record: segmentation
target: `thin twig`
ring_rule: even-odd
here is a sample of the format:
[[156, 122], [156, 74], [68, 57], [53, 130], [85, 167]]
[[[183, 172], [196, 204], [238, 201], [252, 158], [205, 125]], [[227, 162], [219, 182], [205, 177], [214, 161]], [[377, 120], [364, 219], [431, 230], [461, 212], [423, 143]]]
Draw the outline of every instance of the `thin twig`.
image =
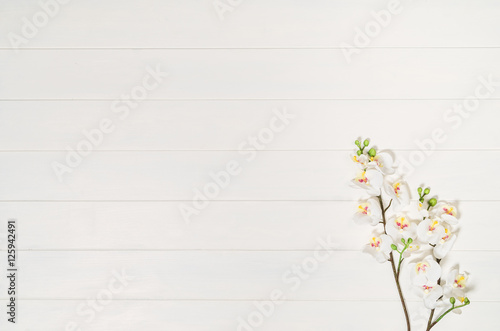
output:
[[[440, 320], [437, 320], [434, 324], [432, 321], [435, 313], [435, 309], [432, 309], [429, 317], [426, 331], [432, 330], [430, 329]], [[437, 282], [438, 285], [442, 284], [441, 283], [441, 278], [439, 278]], [[437, 259], [437, 263], [440, 264], [441, 260], [442, 259]], [[442, 296], [437, 300], [439, 300], [444, 296]]]
[[[399, 272], [397, 272], [393, 255], [393, 251], [391, 251], [389, 260], [391, 264], [392, 269], [398, 292], [400, 299], [404, 312], [406, 320], [407, 327], [407, 331], [411, 331], [411, 325], [409, 316], [408, 312], [402, 291], [399, 280]], [[383, 202], [381, 197], [379, 194], [378, 198], [382, 212], [382, 216], [384, 228], [384, 233], [387, 234], [386, 229], [386, 218], [385, 213], [387, 209], [384, 209]]]
[[387, 212], [387, 211], [390, 207], [392, 203], [393, 199], [391, 199], [388, 205], [384, 210], [384, 213]]
[[453, 310], [458, 309], [464, 307], [468, 305], [468, 303], [464, 303], [464, 304], [458, 306], [454, 306], [454, 305], [439, 317], [436, 321], [429, 325], [427, 330], [429, 330], [433, 327], [443, 318], [449, 313]]

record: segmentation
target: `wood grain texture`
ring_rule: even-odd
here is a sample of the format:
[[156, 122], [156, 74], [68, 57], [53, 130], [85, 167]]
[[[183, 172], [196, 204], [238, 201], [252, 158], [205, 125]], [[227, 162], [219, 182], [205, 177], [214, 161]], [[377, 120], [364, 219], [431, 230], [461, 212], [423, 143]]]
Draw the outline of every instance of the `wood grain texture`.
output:
[[478, 76], [491, 76], [496, 85], [488, 98], [500, 96], [498, 86], [500, 66], [497, 60], [500, 55], [499, 48], [420, 49], [371, 49], [363, 53], [351, 64], [347, 63], [341, 50], [333, 49], [250, 49], [184, 50], [22, 50], [17, 53], [10, 50], [0, 50], [0, 69], [3, 74], [0, 83], [0, 99], [103, 99], [117, 100], [124, 94], [129, 95], [134, 87], [142, 84], [149, 67], [168, 74], [158, 87], [147, 94], [147, 99], [298, 99], [417, 99], [454, 98], [463, 99], [473, 94], [479, 83]]
[[[20, 250], [98, 250], [251, 250], [314, 250], [318, 240], [328, 235], [335, 244], [333, 249], [359, 251], [369, 238], [372, 228], [357, 225], [351, 220], [357, 204], [350, 201], [215, 201], [187, 225], [178, 209], [180, 202], [100, 202], [0, 202], [0, 212], [6, 219], [16, 217], [22, 235], [17, 242]], [[497, 213], [498, 201], [464, 201], [459, 203], [461, 232], [453, 250], [468, 251], [498, 251], [497, 234], [500, 230]], [[0, 226], [5, 227], [5, 221]]]
[[[115, 0], [103, 2], [91, 0], [84, 3], [72, 3], [62, 6], [58, 14], [25, 47], [51, 48], [56, 47], [96, 48], [165, 47], [206, 48], [227, 47], [237, 48], [246, 47], [294, 47], [339, 47], [342, 42], [351, 43], [356, 34], [356, 28], [364, 29], [367, 23], [374, 20], [373, 13], [388, 9], [390, 1], [378, 0], [337, 1], [319, 0], [311, 1], [303, 0], [290, 2], [285, 0], [267, 1], [263, 0], [231, 2], [239, 5], [230, 6], [221, 19], [214, 7], [214, 0], [194, 0], [174, 1], [146, 0], [140, 3], [129, 2], [124, 5], [122, 1]], [[387, 25], [371, 43], [369, 47], [499, 47], [497, 37], [500, 32], [497, 22], [500, 10], [498, 3], [493, 0], [481, 0], [472, 2], [463, 0], [416, 1], [400, 0], [398, 14], [391, 16]], [[30, 19], [41, 8], [36, 0], [29, 0], [22, 3], [10, 2], [3, 4], [2, 11], [6, 14], [0, 25], [2, 35], [12, 32], [17, 33], [21, 31], [23, 17]], [[12, 47], [7, 38], [1, 38], [0, 47]]]
[[[18, 326], [25, 329], [34, 329], [42, 331], [63, 330], [68, 324], [73, 322], [82, 328], [98, 331], [106, 331], [112, 329], [127, 331], [133, 331], [141, 329], [194, 331], [237, 330], [239, 318], [245, 318], [256, 310], [253, 301], [232, 302], [210, 301], [166, 301], [116, 300], [106, 306], [89, 321], [89, 315], [78, 315], [77, 309], [87, 302], [80, 300], [65, 301], [49, 300], [20, 300], [23, 310], [23, 318]], [[334, 330], [364, 330], [369, 329], [398, 330], [404, 321], [396, 312], [400, 309], [398, 302], [392, 301], [308, 302], [283, 302], [275, 308], [275, 313], [262, 324], [258, 329], [269, 331], [285, 329], [294, 331], [313, 330], [327, 331]], [[456, 329], [458, 324], [465, 329], [473, 329], [479, 320], [489, 316], [488, 321], [494, 325], [500, 322], [497, 312], [500, 304], [488, 302], [478, 302], [469, 307], [466, 315], [452, 316], [440, 322], [442, 329]], [[418, 304], [409, 302], [410, 309], [418, 309]], [[1, 327], [8, 327], [4, 320], [0, 320]], [[361, 310], [364, 318], [358, 318]]]
[[[243, 153], [235, 152], [106, 152], [89, 154], [72, 172], [62, 175], [63, 183], [53, 170], [53, 162], [66, 163], [67, 152], [22, 153], [10, 152], [0, 153], [0, 200], [183, 200], [190, 201], [201, 199], [196, 191], [213, 193], [201, 193], [203, 197], [215, 200], [352, 200], [367, 195], [361, 190], [352, 189], [350, 180], [356, 176], [356, 166], [345, 151], [315, 152], [290, 151], [257, 153], [252, 161], [247, 161], [251, 153], [245, 149]], [[479, 152], [471, 151], [435, 152], [428, 157], [421, 151], [423, 163], [407, 178], [413, 186], [430, 183], [443, 200], [500, 200], [500, 192], [493, 190], [484, 190], [485, 185], [496, 188], [500, 183], [499, 177], [493, 176], [500, 158], [500, 151]], [[206, 186], [213, 187], [218, 174], [227, 169], [227, 164], [232, 161], [238, 162], [239, 174], [229, 177], [227, 186], [205, 190]], [[400, 160], [410, 160], [411, 152], [401, 152], [397, 154]], [[442, 170], [436, 171], [436, 163]]]
[[[115, 298], [124, 299], [181, 300], [233, 300], [237, 299], [260, 300], [268, 298], [273, 289], [280, 289], [290, 300], [398, 300], [390, 265], [375, 263], [370, 255], [357, 251], [327, 251], [318, 243], [313, 243], [311, 247], [319, 252], [303, 251], [278, 252], [274, 251], [190, 251], [169, 252], [149, 251], [122, 251], [118, 252], [100, 251], [91, 252], [57, 251], [24, 251], [19, 253], [19, 260], [22, 264], [19, 281], [23, 289], [17, 297], [21, 299], [84, 299], [97, 293], [103, 288], [107, 289], [112, 278], [126, 279], [124, 289], [115, 294]], [[462, 268], [470, 271], [477, 286], [470, 291], [470, 296], [479, 301], [497, 301], [500, 286], [498, 282], [497, 270], [490, 266], [500, 263], [500, 252], [461, 251], [451, 253], [443, 263], [444, 269], [448, 270], [459, 262]], [[417, 298], [410, 290], [408, 268], [400, 276], [408, 298]], [[0, 299], [6, 299], [6, 294], [1, 294]], [[7, 253], [1, 252], [4, 261]]]
[[[0, 150], [32, 151], [59, 150], [76, 147], [79, 141], [85, 138], [84, 133], [97, 128], [102, 118], [110, 118], [116, 126], [116, 130], [106, 136], [104, 142], [95, 150], [237, 150], [241, 142], [252, 136], [257, 136], [262, 129], [268, 128], [271, 120], [275, 115], [274, 110], [285, 110], [295, 116], [285, 130], [277, 134], [270, 144], [266, 145], [266, 150], [351, 150], [353, 135], [362, 134], [373, 139], [378, 146], [389, 149], [419, 149], [432, 135], [433, 129], [440, 128], [446, 133], [446, 140], [435, 144], [435, 150], [475, 150], [498, 149], [500, 136], [495, 119], [500, 108], [500, 100], [483, 100], [475, 112], [466, 113], [467, 119], [453, 112], [453, 107], [463, 101], [451, 100], [283, 100], [196, 101], [156, 101], [146, 100], [122, 120], [121, 113], [112, 112], [112, 101], [0, 101]], [[381, 133], [395, 130], [395, 123], [402, 122], [411, 117], [411, 128], [395, 139], [390, 135]], [[410, 127], [407, 123], [402, 128]]]

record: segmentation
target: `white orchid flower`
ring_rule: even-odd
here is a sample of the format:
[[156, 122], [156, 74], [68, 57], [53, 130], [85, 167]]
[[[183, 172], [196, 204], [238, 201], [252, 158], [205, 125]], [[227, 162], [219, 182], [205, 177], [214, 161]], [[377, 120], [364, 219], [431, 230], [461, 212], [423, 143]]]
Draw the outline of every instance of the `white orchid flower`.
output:
[[431, 213], [433, 217], [438, 217], [452, 225], [454, 225], [458, 224], [458, 212], [457, 208], [450, 204], [445, 202], [439, 202], [436, 206], [432, 208]]
[[387, 221], [386, 230], [389, 235], [397, 242], [401, 241], [402, 237], [406, 240], [409, 238], [416, 238], [417, 224], [410, 219], [405, 213], [401, 213], [391, 217]]
[[441, 267], [433, 258], [429, 256], [419, 262], [409, 264], [410, 272], [410, 278], [413, 285], [418, 286], [429, 286], [429, 284], [437, 284], [437, 282], [441, 276]]
[[441, 220], [437, 219], [429, 219], [424, 220], [418, 224], [417, 228], [417, 232], [418, 238], [420, 242], [428, 243], [432, 245], [436, 245], [445, 235], [445, 229], [443, 225]]
[[376, 198], [371, 198], [365, 201], [361, 201], [358, 205], [357, 210], [354, 216], [354, 220], [356, 224], [364, 225], [367, 224], [373, 225], [378, 225], [382, 217], [382, 211], [379, 203]]
[[389, 175], [394, 174], [395, 170], [393, 166], [394, 162], [392, 156], [388, 153], [381, 152], [372, 157], [369, 157], [367, 166], [369, 167], [367, 168], [373, 168], [378, 170], [385, 175]]
[[397, 180], [393, 182], [384, 182], [384, 188], [387, 194], [393, 199], [392, 205], [394, 206], [394, 210], [399, 211], [408, 206], [410, 199], [410, 194], [409, 189], [407, 183], [401, 180]]
[[[423, 247], [415, 240], [410, 244], [409, 244], [407, 249], [404, 251], [403, 256], [405, 258], [406, 258], [410, 257], [413, 253], [418, 252], [422, 252], [424, 251], [424, 247]], [[425, 247], [426, 250], [427, 246], [427, 244]]]
[[368, 156], [364, 154], [359, 155], [355, 154], [353, 154], [352, 153], [351, 158], [362, 170], [365, 170], [367, 167], [369, 160], [369, 156]]
[[443, 259], [451, 250], [457, 238], [457, 236], [451, 232], [451, 228], [447, 225], [445, 223], [443, 227], [445, 232], [443, 237], [436, 243], [433, 252], [434, 256], [438, 259]]
[[[464, 304], [466, 299], [467, 285], [469, 278], [469, 274], [466, 272], [459, 272], [458, 268], [454, 268], [449, 272], [445, 278], [444, 295], [448, 298], [454, 297], [460, 305]], [[452, 313], [460, 314], [462, 313], [461, 309], [454, 309]]]
[[438, 304], [438, 300], [443, 294], [443, 289], [440, 285], [432, 283], [428, 283], [430, 284], [422, 285], [417, 287], [418, 289], [417, 294], [424, 299], [423, 300], [423, 301], [426, 308], [430, 309], [434, 309], [436, 308]]
[[423, 203], [417, 200], [418, 201], [411, 201], [408, 206], [407, 211], [408, 216], [412, 218], [413, 219], [421, 220], [425, 218], [429, 217], [429, 212], [423, 207]]
[[360, 171], [356, 177], [353, 181], [356, 187], [359, 187], [365, 189], [369, 195], [374, 196], [378, 196], [381, 194], [381, 190], [383, 183], [383, 175], [378, 171], [374, 169], [368, 169], [365, 171]]
[[391, 246], [393, 243], [392, 238], [387, 235], [383, 234], [379, 236], [373, 236], [370, 240], [369, 244], [366, 245], [363, 251], [373, 256], [379, 263], [383, 263], [388, 261], [390, 254], [392, 250]]
[[466, 296], [467, 286], [468, 286], [469, 274], [466, 272], [459, 272], [458, 268], [454, 268], [446, 275], [445, 279], [445, 285], [444, 292], [447, 297], [454, 297], [463, 303]]

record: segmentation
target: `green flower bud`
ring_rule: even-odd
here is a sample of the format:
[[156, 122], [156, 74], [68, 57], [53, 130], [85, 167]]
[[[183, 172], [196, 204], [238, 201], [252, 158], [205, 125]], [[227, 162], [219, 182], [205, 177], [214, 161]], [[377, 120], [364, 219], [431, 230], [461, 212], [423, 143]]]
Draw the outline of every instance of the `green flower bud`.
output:
[[464, 300], [464, 304], [469, 305], [470, 304], [470, 300], [466, 297]]
[[391, 244], [391, 248], [394, 250], [397, 250], [397, 246], [395, 244]]
[[450, 303], [453, 304], [455, 304], [456, 300], [454, 297], [451, 297], [450, 299]]
[[355, 145], [359, 147], [361, 144], [359, 140], [356, 140], [355, 143]]
[[404, 238], [402, 238], [401, 241], [404, 245], [406, 242]]
[[358, 149], [357, 154], [359, 157], [362, 153], [362, 151], [360, 150], [359, 151]]
[[363, 143], [365, 145], [363, 146], [368, 146], [369, 144], [369, 140], [367, 139], [365, 139]]
[[410, 244], [414, 241], [413, 240], [412, 238], [408, 238], [407, 243]]
[[373, 148], [371, 148], [368, 152], [369, 156], [374, 157], [376, 154], [376, 150]]
[[422, 189], [420, 186], [417, 190], [420, 195], [422, 193]]
[[434, 198], [433, 198], [429, 200], [428, 203], [429, 205], [433, 207], [434, 206], [437, 204], [437, 200]]
[[424, 190], [424, 194], [427, 195], [430, 193], [430, 188], [427, 188]]
[[424, 202], [424, 198], [422, 197], [418, 200], [422, 203]]

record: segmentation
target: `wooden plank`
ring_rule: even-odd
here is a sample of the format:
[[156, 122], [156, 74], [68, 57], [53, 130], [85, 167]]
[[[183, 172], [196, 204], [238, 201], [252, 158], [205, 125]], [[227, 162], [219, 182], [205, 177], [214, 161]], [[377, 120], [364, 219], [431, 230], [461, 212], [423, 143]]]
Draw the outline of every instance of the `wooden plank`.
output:
[[27, 50], [16, 53], [10, 50], [0, 50], [0, 70], [3, 74], [0, 84], [0, 99], [103, 99], [116, 100], [115, 108], [120, 114], [124, 108], [131, 110], [140, 105], [139, 99], [305, 99], [428, 99], [457, 98], [461, 100], [474, 96], [481, 83], [478, 77], [495, 82], [486, 84], [492, 93], [483, 86], [479, 91], [483, 98], [500, 97], [498, 86], [500, 66], [497, 60], [500, 55], [500, 49], [476, 48], [472, 49], [374, 49], [360, 55], [359, 60], [348, 65], [341, 51], [337, 49], [314, 49], [292, 50], [265, 49], [175, 50]]
[[[244, 320], [257, 309], [253, 302], [189, 301], [131, 301], [115, 300], [105, 306], [99, 305], [102, 310], [91, 315], [90, 311], [94, 311], [83, 301], [29, 300], [18, 301], [22, 311], [15, 326], [8, 325], [5, 319], [0, 320], [0, 326], [6, 330], [14, 330], [18, 328], [44, 330], [62, 330], [73, 322], [82, 329], [89, 329], [97, 331], [104, 331], [148, 329], [169, 329], [187, 331], [238, 330], [240, 316]], [[268, 331], [283, 330], [301, 331], [309, 329], [322, 330], [371, 330], [375, 331], [392, 330], [399, 330], [404, 323], [399, 303], [395, 301], [355, 302], [301, 302], [287, 301], [275, 306], [274, 312], [263, 319], [257, 328]], [[436, 328], [449, 329], [473, 329], [480, 320], [483, 325], [498, 325], [500, 318], [496, 313], [500, 307], [499, 302], [474, 302], [460, 315], [451, 314], [443, 319]], [[410, 302], [409, 306], [412, 312], [416, 313], [420, 307], [420, 303]], [[77, 308], [83, 305], [85, 314], [77, 314]]]
[[[372, 30], [368, 47], [486, 47], [499, 46], [497, 37], [500, 32], [497, 19], [500, 13], [500, 8], [495, 0], [480, 0], [472, 2], [464, 0], [442, 0], [433, 2], [400, 0], [393, 8], [387, 0], [362, 0], [346, 2], [322, 0], [311, 1], [303, 0], [291, 2], [284, 0], [229, 1], [197, 0], [172, 1], [148, 0], [138, 3], [114, 0], [103, 2], [90, 0], [83, 3], [71, 3], [58, 6], [45, 11], [55, 12], [47, 22], [38, 16], [39, 28], [29, 34], [25, 34], [26, 40], [14, 42], [21, 47], [119, 47], [123, 48], [142, 47], [340, 47], [341, 43], [352, 43], [359, 30], [366, 32], [367, 25]], [[5, 37], [1, 39], [0, 47], [12, 47], [10, 33], [23, 37], [22, 31], [29, 25], [23, 19], [33, 23], [33, 16], [43, 11], [37, 0], [29, 0], [22, 3], [8, 2], [2, 5], [2, 18], [0, 31]], [[221, 10], [214, 8], [217, 3], [221, 4]]]
[[[319, 239], [329, 236], [336, 250], [360, 250], [366, 243], [373, 228], [356, 225], [351, 219], [356, 205], [352, 202], [236, 202], [219, 201], [214, 203], [187, 225], [179, 211], [179, 202], [49, 202], [0, 203], [0, 214], [5, 216], [0, 223], [0, 228], [6, 228], [5, 220], [16, 217], [19, 230], [18, 248], [22, 250], [313, 250]], [[459, 203], [461, 232], [453, 250], [498, 250], [496, 237], [500, 230], [500, 223], [494, 222], [498, 201], [486, 202], [467, 201]]]
[[[265, 252], [218, 251], [178, 251], [174, 252], [148, 251], [83, 251], [79, 252], [61, 251], [23, 251], [18, 253], [19, 279], [19, 299], [85, 299], [97, 293], [102, 287], [106, 288], [113, 278], [127, 285], [125, 289], [115, 296], [120, 299], [182, 300], [230, 300], [234, 299], [259, 300], [268, 297], [271, 290], [280, 289], [290, 300], [398, 300], [389, 263], [379, 264], [368, 254], [360, 252], [334, 251], [328, 254], [328, 243], [322, 244], [318, 243], [315, 251]], [[462, 268], [473, 274], [475, 287], [470, 292], [471, 299], [497, 301], [500, 288], [498, 280], [500, 253], [487, 251], [479, 252], [460, 251], [449, 254], [442, 264], [446, 270], [459, 263]], [[409, 276], [407, 268], [400, 275], [404, 287], [408, 286]], [[2, 266], [5, 266], [6, 252], [1, 252]], [[410, 291], [406, 291], [408, 298], [417, 298]], [[1, 294], [0, 299], [6, 299], [6, 294]]]
[[[234, 152], [105, 152], [86, 154], [79, 165], [71, 160], [76, 155], [61, 152], [26, 153], [6, 152], [0, 154], [0, 200], [183, 200], [192, 205], [194, 200], [356, 200], [365, 195], [362, 190], [350, 188], [350, 181], [356, 174], [356, 166], [350, 159], [348, 152], [257, 152], [246, 147], [244, 153]], [[496, 171], [496, 165], [500, 160], [500, 152], [492, 151], [476, 152], [472, 151], [436, 152], [426, 158], [424, 153], [398, 152], [398, 160], [404, 165], [401, 169], [415, 169], [408, 179], [413, 188], [424, 183], [433, 187], [435, 192], [442, 200], [500, 200], [500, 192], [493, 190], [485, 190], [484, 187], [496, 187], [500, 179], [493, 175]], [[67, 165], [74, 166], [71, 173], [53, 170], [54, 162], [58, 162], [57, 169]], [[201, 203], [194, 206], [199, 210], [205, 209], [209, 204]], [[221, 171], [229, 174], [227, 168], [234, 175], [224, 175]], [[411, 160], [418, 161], [421, 165], [410, 163]]]
[[[391, 149], [418, 149], [433, 135], [432, 131], [440, 127], [446, 134], [444, 141], [434, 142], [436, 150], [491, 149], [500, 149], [500, 132], [495, 129], [499, 118], [500, 100], [484, 100], [476, 112], [466, 119], [452, 112], [453, 107], [461, 102], [452, 100], [425, 100], [411, 101], [389, 100], [309, 100], [245, 101], [146, 101], [124, 119], [111, 111], [112, 101], [0, 101], [0, 150], [63, 150], [76, 147], [79, 141], [85, 138], [84, 132], [97, 129], [102, 118], [111, 118], [117, 127], [112, 133], [106, 134], [103, 142], [96, 150], [237, 150], [241, 142], [270, 127], [270, 121], [277, 116], [274, 111], [283, 109], [295, 116], [284, 130], [276, 133], [272, 142], [266, 145], [266, 150], [319, 150], [350, 149], [354, 138], [359, 134], [369, 137], [380, 147]], [[394, 128], [399, 126], [411, 115], [412, 129], [394, 140]]]

